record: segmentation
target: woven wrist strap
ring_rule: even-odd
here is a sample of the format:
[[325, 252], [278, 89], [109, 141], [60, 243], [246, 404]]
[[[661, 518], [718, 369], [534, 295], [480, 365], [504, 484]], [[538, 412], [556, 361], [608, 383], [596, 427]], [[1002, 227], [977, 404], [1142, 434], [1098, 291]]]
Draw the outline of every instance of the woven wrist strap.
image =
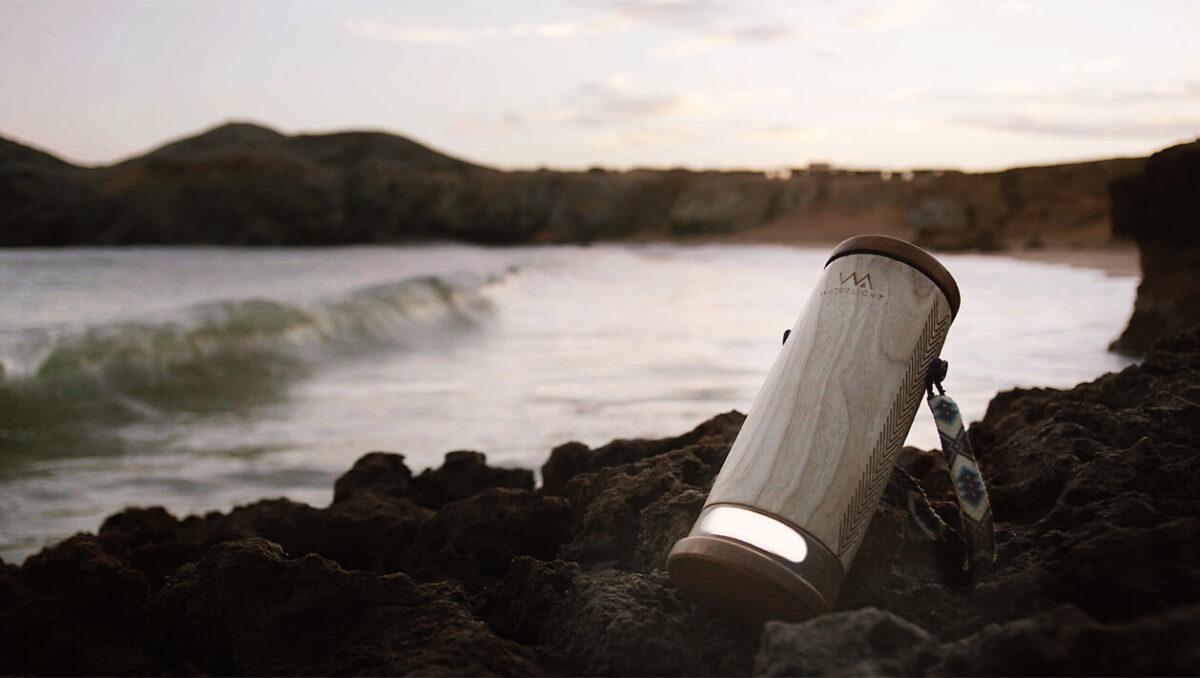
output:
[[973, 581], [978, 581], [990, 571], [995, 559], [995, 549], [993, 519], [985, 483], [969, 441], [959, 408], [953, 399], [946, 395], [941, 383], [949, 367], [945, 361], [935, 360], [930, 370], [927, 401], [936, 423], [944, 457], [949, 471], [959, 507], [960, 523], [958, 531], [946, 524], [932, 508], [925, 493], [917, 481], [897, 466], [893, 473], [893, 481], [904, 490], [908, 507], [916, 522], [932, 539], [961, 542], [962, 568]]

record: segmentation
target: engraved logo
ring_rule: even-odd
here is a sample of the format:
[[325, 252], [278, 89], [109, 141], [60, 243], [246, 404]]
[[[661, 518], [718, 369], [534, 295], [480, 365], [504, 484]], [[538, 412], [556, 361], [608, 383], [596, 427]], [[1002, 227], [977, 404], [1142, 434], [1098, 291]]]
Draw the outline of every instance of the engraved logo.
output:
[[840, 278], [840, 284], [845, 286], [848, 281], [853, 281], [855, 287], [869, 290], [873, 289], [871, 281], [871, 277], [869, 273], [863, 274], [861, 277], [857, 271], [839, 274]]
[[848, 295], [856, 297], [866, 297], [870, 299], [883, 300], [885, 295], [881, 292], [874, 291], [873, 281], [870, 273], [864, 273], [857, 271], [843, 271], [837, 273], [840, 283], [835, 287], [831, 287], [822, 291], [820, 295], [835, 294]]

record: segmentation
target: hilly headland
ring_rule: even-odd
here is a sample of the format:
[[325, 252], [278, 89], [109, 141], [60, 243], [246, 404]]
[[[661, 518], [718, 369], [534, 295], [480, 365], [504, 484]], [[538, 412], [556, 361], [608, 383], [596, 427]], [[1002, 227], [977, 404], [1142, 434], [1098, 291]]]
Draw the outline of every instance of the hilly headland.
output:
[[446, 155], [404, 137], [373, 131], [288, 135], [251, 123], [229, 123], [108, 166], [81, 167], [16, 142], [0, 138], [0, 246], [120, 245], [135, 244], [319, 245], [447, 240], [487, 244], [566, 243], [624, 240], [725, 240], [759, 242], [834, 242], [859, 232], [885, 232], [937, 250], [996, 250], [1107, 246], [1112, 243], [1108, 183], [1140, 172], [1144, 158], [1123, 158], [980, 173], [934, 168], [900, 172], [840, 169], [823, 163], [779, 171], [704, 171], [680, 169], [502, 171]]

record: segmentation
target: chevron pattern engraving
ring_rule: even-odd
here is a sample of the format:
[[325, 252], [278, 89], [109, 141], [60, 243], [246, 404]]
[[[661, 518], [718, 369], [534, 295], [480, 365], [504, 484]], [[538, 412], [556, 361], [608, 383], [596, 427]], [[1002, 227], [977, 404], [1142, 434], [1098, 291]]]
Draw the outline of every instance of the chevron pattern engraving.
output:
[[936, 338], [944, 335], [951, 316], [941, 313], [941, 303], [933, 306], [925, 323], [917, 345], [907, 366], [904, 380], [893, 401], [884, 426], [871, 453], [869, 462], [857, 485], [856, 490], [844, 514], [839, 527], [837, 552], [840, 557], [856, 545], [870, 520], [894, 465], [895, 456], [907, 435], [924, 391], [926, 371], [940, 349]]

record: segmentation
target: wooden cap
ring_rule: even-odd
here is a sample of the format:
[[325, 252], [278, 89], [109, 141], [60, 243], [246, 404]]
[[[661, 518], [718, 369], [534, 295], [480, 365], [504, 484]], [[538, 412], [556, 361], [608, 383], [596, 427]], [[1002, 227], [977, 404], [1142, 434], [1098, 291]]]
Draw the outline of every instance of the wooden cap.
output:
[[839, 257], [851, 254], [872, 254], [886, 257], [905, 263], [921, 272], [942, 291], [950, 306], [952, 317], [957, 315], [961, 299], [958, 285], [947, 269], [931, 254], [907, 241], [892, 237], [880, 235], [862, 235], [847, 239], [835, 247], [825, 266]]
[[[760, 550], [738, 541], [717, 536], [694, 534], [677, 542], [668, 557], [668, 572], [675, 583], [690, 599], [703, 607], [724, 617], [753, 626], [758, 626], [770, 620], [797, 622], [831, 611], [832, 603], [802, 572], [805, 568], [783, 562]], [[834, 586], [840, 588], [840, 568]]]

